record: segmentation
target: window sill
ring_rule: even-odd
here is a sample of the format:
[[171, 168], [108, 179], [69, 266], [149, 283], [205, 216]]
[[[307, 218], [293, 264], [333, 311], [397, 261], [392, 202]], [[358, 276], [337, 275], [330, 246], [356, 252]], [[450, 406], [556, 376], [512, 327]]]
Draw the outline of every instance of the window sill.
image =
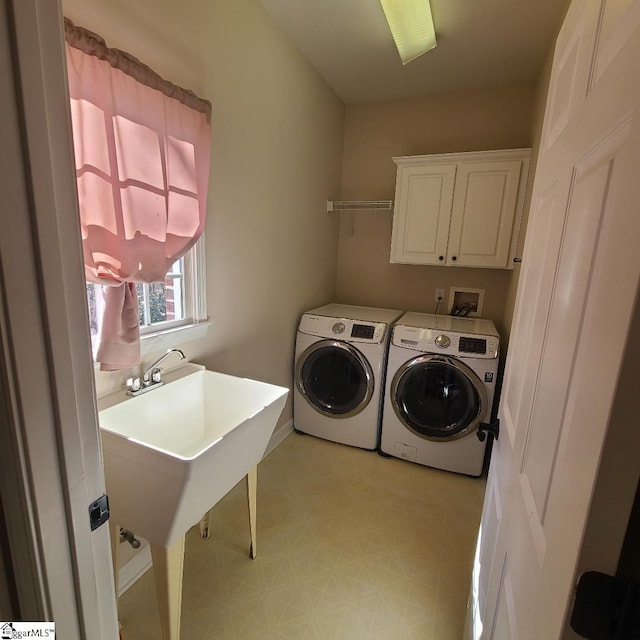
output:
[[[184, 343], [205, 337], [211, 322], [207, 321], [202, 321], [141, 336], [141, 357], [144, 358], [152, 353], [175, 347], [181, 347]], [[94, 368], [96, 387], [96, 393], [98, 398], [122, 389], [127, 377], [140, 374], [140, 366], [118, 371], [106, 372], [101, 372], [99, 362], [94, 362]]]
[[175, 347], [179, 347], [182, 343], [188, 342], [206, 337], [211, 321], [203, 321], [201, 322], [180, 326], [153, 333], [148, 333], [141, 336], [141, 355], [143, 356], [153, 352]]

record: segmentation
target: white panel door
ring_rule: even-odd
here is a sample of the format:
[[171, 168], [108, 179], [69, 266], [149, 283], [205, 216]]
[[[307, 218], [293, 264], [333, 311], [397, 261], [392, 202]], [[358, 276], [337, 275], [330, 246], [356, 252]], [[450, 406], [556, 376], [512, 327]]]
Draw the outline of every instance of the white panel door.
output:
[[459, 165], [456, 178], [456, 186], [453, 205], [446, 264], [452, 266], [463, 266], [505, 268], [509, 266], [511, 242], [523, 165], [521, 160], [497, 162], [466, 162]]
[[467, 636], [476, 640], [558, 640], [569, 611], [582, 535], [586, 521], [640, 278], [640, 216], [637, 211], [640, 200], [640, 0], [573, 0], [556, 46], [514, 322], [499, 413], [502, 433], [494, 448], [474, 570]]
[[391, 262], [415, 264], [444, 264], [446, 257], [451, 212], [456, 172], [455, 164], [416, 166], [400, 167], [398, 171], [395, 201], [395, 210], [392, 239]]

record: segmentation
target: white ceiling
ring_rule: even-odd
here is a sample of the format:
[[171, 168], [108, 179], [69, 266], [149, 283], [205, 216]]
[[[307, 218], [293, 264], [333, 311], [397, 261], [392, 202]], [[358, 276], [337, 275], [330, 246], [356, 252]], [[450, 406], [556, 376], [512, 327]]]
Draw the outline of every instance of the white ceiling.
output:
[[263, 5], [303, 54], [315, 67], [346, 104], [410, 97], [427, 94], [528, 83], [536, 80], [566, 8], [567, 0], [430, 0], [437, 37], [437, 47], [403, 67], [396, 50], [380, 4], [378, 0], [261, 0]]

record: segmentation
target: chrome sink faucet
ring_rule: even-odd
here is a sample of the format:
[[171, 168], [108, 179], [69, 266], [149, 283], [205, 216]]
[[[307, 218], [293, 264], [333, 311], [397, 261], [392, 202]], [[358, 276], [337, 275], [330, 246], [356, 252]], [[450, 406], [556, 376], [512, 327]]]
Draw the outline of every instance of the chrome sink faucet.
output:
[[151, 390], [164, 384], [162, 377], [162, 370], [159, 365], [170, 356], [175, 353], [180, 359], [184, 359], [185, 355], [183, 351], [177, 348], [171, 348], [146, 368], [141, 377], [137, 376], [128, 379], [126, 385], [126, 394], [132, 396], [136, 396]]

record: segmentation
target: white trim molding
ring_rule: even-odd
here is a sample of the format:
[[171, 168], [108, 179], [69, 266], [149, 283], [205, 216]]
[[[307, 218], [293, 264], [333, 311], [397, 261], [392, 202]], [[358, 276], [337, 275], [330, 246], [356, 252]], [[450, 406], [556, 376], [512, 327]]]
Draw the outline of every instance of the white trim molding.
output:
[[95, 405], [76, 190], [68, 96], [63, 48], [62, 15], [59, 3], [36, 0], [9, 0], [0, 14], [0, 87], [2, 156], [0, 163], [3, 205], [12, 215], [0, 216], [0, 488], [13, 580], [12, 593], [20, 620], [55, 621], [59, 635], [69, 640], [117, 640], [118, 629], [108, 526], [90, 530], [89, 506], [105, 492]]

